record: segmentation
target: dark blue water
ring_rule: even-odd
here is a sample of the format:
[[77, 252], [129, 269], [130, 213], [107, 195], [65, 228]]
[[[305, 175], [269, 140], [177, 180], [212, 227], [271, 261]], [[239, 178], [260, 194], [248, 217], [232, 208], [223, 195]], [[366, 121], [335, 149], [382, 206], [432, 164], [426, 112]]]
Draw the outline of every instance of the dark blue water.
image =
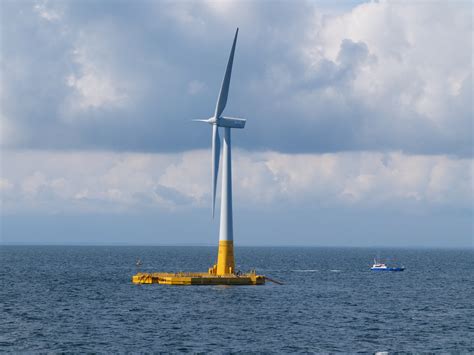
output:
[[286, 283], [282, 286], [273, 284], [239, 287], [132, 285], [130, 280], [138, 256], [144, 261], [144, 271], [202, 271], [214, 262], [216, 248], [193, 247], [0, 247], [0, 351], [205, 351], [335, 352], [342, 351], [431, 351], [473, 351], [473, 294], [474, 252], [465, 250], [379, 250], [380, 256], [395, 257], [408, 268], [404, 273], [380, 273], [368, 271], [377, 249], [311, 248], [236, 248], [236, 257], [241, 269], [246, 270], [254, 267], [262, 273]]

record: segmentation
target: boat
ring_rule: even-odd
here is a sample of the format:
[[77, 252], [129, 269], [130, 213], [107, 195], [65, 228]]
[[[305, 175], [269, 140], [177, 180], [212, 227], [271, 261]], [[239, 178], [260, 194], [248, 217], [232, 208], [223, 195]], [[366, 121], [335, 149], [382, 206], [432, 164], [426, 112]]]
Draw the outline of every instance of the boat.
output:
[[402, 266], [403, 267], [388, 267], [385, 263], [379, 262], [375, 259], [374, 258], [374, 263], [372, 267], [371, 268], [372, 271], [403, 271], [406, 269]]

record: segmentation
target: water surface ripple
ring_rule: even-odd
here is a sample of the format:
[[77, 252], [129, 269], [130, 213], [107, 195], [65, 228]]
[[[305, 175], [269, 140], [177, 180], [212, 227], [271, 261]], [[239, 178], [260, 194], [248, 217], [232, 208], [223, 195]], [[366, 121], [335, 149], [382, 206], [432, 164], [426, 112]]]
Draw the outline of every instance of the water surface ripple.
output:
[[253, 268], [286, 284], [282, 286], [269, 283], [264, 286], [229, 287], [209, 286], [187, 287], [131, 284], [130, 279], [135, 270], [135, 260], [141, 257], [144, 271], [203, 271], [214, 261], [216, 250], [210, 247], [36, 247], [2, 246], [0, 250], [0, 351], [76, 351], [107, 352], [112, 351], [239, 352], [258, 351], [278, 352], [403, 351], [444, 352], [473, 351], [474, 318], [472, 302], [474, 254], [471, 250], [414, 250], [386, 249], [377, 251], [383, 256], [395, 257], [407, 267], [407, 271], [400, 273], [375, 273], [368, 270], [377, 250], [357, 248], [236, 248], [236, 257], [241, 270]]

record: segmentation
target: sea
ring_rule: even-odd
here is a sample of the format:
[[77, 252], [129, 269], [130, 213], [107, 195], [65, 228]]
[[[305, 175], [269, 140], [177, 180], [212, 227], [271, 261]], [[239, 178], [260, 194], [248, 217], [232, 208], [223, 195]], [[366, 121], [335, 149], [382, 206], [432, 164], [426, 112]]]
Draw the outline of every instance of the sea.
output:
[[[0, 352], [194, 352], [236, 353], [367, 352], [412, 352], [459, 353], [474, 352], [474, 306], [474, 250], [289, 247], [235, 247], [237, 268], [243, 271], [254, 270], [284, 283], [280, 285], [269, 282], [261, 286], [189, 286], [133, 285], [130, 278], [137, 272], [136, 260], [141, 259], [140, 271], [204, 271], [216, 261], [216, 247], [115, 246], [0, 246]], [[370, 272], [373, 258], [377, 256], [406, 267], [404, 272]]]

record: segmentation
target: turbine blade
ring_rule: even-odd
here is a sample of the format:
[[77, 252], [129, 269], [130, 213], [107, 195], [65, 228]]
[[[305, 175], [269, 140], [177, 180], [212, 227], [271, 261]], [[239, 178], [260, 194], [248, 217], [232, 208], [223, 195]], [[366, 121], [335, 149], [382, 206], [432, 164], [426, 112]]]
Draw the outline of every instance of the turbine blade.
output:
[[213, 183], [212, 190], [212, 213], [213, 219], [215, 214], [215, 207], [216, 191], [218, 174], [219, 170], [220, 150], [220, 140], [218, 127], [215, 123], [212, 127], [212, 185]]
[[209, 123], [209, 119], [193, 119], [190, 121], [197, 122], [204, 122]]
[[216, 118], [219, 118], [225, 108], [227, 100], [229, 90], [232, 68], [234, 55], [237, 38], [238, 33], [239, 29], [237, 28], [234, 39], [228, 62], [226, 70], [220, 91], [217, 102], [216, 106], [215, 115]]

